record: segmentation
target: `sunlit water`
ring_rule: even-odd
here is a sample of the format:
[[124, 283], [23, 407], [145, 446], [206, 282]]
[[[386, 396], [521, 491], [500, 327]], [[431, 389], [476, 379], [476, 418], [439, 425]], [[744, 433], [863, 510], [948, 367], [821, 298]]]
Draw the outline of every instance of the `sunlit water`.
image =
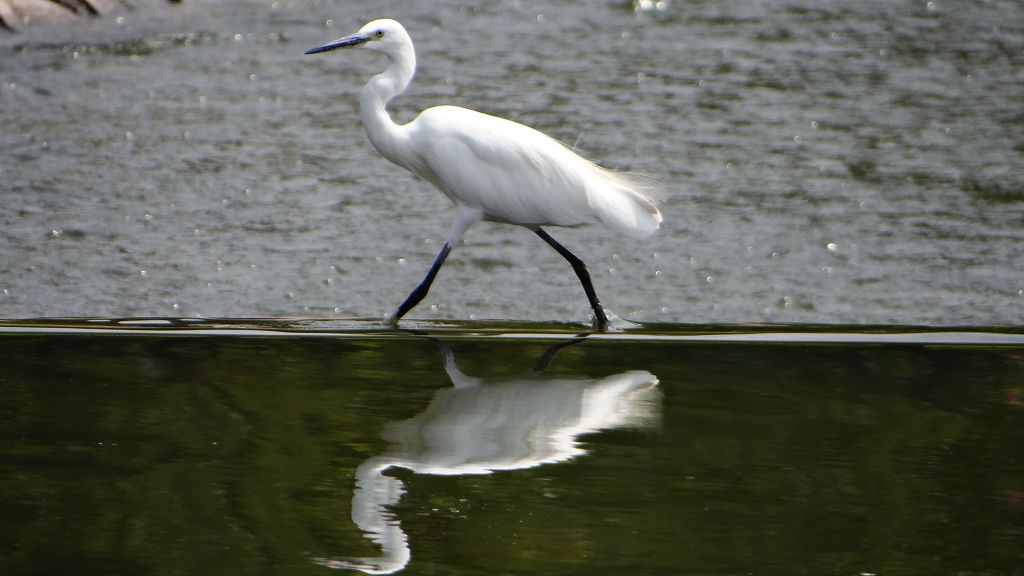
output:
[[716, 327], [642, 330], [579, 339], [568, 325], [421, 325], [419, 334], [386, 331], [376, 324], [92, 321], [73, 324], [0, 322], [0, 573], [12, 576], [35, 574], [360, 574], [812, 574], [1019, 574], [1024, 543], [1024, 403], [1024, 333], [1016, 332], [820, 331]]
[[[138, 11], [61, 28], [40, 27], [0, 38], [0, 317], [104, 315], [384, 317], [424, 274], [448, 229], [451, 214], [441, 194], [378, 157], [364, 137], [356, 112], [358, 88], [383, 64], [370, 54], [350, 52], [309, 57], [302, 51], [356, 29], [366, 20], [386, 15], [404, 21], [418, 47], [420, 70], [409, 92], [391, 106], [402, 122], [430, 104], [455, 103], [523, 121], [577, 147], [606, 166], [649, 173], [666, 184], [665, 225], [658, 235], [644, 242], [620, 237], [600, 227], [552, 232], [587, 262], [606, 307], [628, 319], [671, 322], [822, 322], [948, 324], [1019, 324], [1024, 322], [1024, 5], [1015, 1], [857, 2], [661, 2], [638, 13], [628, 1], [455, 3], [264, 1], [196, 2], [154, 11]], [[569, 266], [533, 235], [518, 228], [485, 223], [470, 231], [413, 317], [579, 321], [590, 311]]]

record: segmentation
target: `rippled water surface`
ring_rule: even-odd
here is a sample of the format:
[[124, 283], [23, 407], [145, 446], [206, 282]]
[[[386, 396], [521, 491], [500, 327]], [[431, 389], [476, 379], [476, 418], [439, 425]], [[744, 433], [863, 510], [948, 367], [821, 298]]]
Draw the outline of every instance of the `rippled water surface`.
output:
[[785, 328], [666, 327], [579, 338], [569, 325], [418, 324], [419, 334], [357, 323], [96, 321], [0, 323], [0, 572], [6, 575], [213, 574], [603, 574], [1019, 574], [1024, 546], [1024, 404], [1024, 332], [829, 331]]
[[[404, 21], [417, 45], [421, 67], [410, 91], [391, 106], [403, 122], [425, 107], [443, 102], [463, 105], [526, 122], [578, 148], [606, 166], [649, 173], [666, 184], [665, 223], [659, 234], [643, 242], [619, 237], [600, 227], [552, 232], [588, 263], [603, 302], [625, 319], [668, 322], [819, 322], [945, 324], [1021, 324], [1024, 318], [1024, 6], [1014, 1], [858, 2], [667, 2], [638, 13], [630, 3], [607, 1], [544, 3], [526, 0], [469, 5], [449, 2], [193, 2], [60, 28], [42, 27], [0, 37], [0, 316], [268, 316], [383, 317], [397, 305], [427, 269], [448, 229], [451, 213], [441, 194], [378, 157], [363, 135], [356, 111], [358, 89], [383, 63], [366, 52], [303, 56], [303, 50], [350, 32], [372, 17], [389, 16]], [[580, 321], [588, 318], [588, 305], [568, 266], [533, 235], [517, 227], [483, 224], [470, 231], [413, 317]]]

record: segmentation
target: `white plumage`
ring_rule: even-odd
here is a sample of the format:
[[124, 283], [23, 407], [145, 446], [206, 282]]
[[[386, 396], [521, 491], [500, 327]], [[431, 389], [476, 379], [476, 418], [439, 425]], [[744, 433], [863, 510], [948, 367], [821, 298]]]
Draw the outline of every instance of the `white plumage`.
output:
[[427, 109], [405, 129], [424, 164], [422, 169], [412, 168], [416, 173], [434, 184], [455, 203], [480, 209], [488, 220], [530, 226], [574, 226], [598, 220], [619, 231], [637, 237], [647, 236], [657, 230], [661, 217], [653, 201], [631, 180], [602, 168], [579, 156], [555, 140], [529, 127], [497, 117], [458, 107], [444, 106]]
[[385, 71], [373, 77], [362, 90], [360, 113], [369, 140], [384, 157], [431, 182], [457, 206], [456, 216], [449, 237], [425, 279], [390, 318], [395, 322], [424, 297], [449, 252], [475, 222], [487, 220], [529, 227], [571, 263], [586, 291], [599, 326], [606, 327], [607, 320], [583, 263], [541, 229], [542, 225], [569, 227], [598, 221], [615, 230], [634, 237], [644, 237], [656, 232], [662, 220], [655, 187], [642, 179], [612, 172], [584, 159], [559, 142], [522, 124], [456, 106], [436, 106], [423, 111], [415, 120], [403, 126], [392, 122], [385, 105], [408, 86], [416, 69], [414, 46], [403, 26], [388, 19], [369, 22], [356, 33], [306, 52], [310, 54], [359, 45], [382, 53], [389, 59]]

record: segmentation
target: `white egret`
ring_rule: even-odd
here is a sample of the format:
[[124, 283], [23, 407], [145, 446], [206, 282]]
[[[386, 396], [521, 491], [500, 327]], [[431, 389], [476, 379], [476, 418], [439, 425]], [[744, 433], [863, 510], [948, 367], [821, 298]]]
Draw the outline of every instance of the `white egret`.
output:
[[606, 170], [581, 157], [557, 141], [533, 129], [505, 119], [454, 106], [439, 106], [426, 109], [407, 125], [396, 124], [385, 109], [388, 101], [405, 90], [414, 75], [416, 62], [413, 44], [403, 25], [391, 19], [370, 21], [357, 32], [306, 52], [312, 54], [359, 46], [382, 53], [389, 59], [385, 71], [372, 77], [361, 91], [360, 115], [370, 142], [386, 159], [429, 181], [448, 197], [456, 207], [455, 219], [447, 239], [424, 279], [389, 318], [393, 324], [423, 299], [449, 253], [473, 224], [483, 220], [526, 226], [569, 261], [585, 291], [600, 329], [607, 327], [608, 319], [597, 297], [584, 262], [550, 236], [541, 226], [575, 227], [595, 220], [630, 236], [645, 237], [657, 231], [661, 221], [656, 188], [643, 180]]

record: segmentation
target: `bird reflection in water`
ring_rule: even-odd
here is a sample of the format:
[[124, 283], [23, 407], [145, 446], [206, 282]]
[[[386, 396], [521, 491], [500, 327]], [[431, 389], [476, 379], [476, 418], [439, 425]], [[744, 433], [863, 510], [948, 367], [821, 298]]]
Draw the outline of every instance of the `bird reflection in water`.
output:
[[[576, 440], [580, 435], [615, 428], [649, 428], [657, 425], [660, 413], [660, 394], [657, 389], [658, 379], [648, 371], [628, 371], [598, 379], [559, 379], [538, 377], [492, 382], [463, 374], [456, 365], [451, 350], [441, 343], [445, 369], [453, 386], [438, 391], [425, 410], [413, 418], [388, 424], [383, 437], [392, 444], [387, 453], [370, 458], [358, 467], [352, 505], [352, 521], [383, 551], [380, 557], [315, 559], [317, 563], [333, 568], [358, 570], [370, 574], [389, 574], [402, 570], [412, 558], [406, 534], [389, 508], [397, 504], [405, 490], [400, 480], [384, 474], [389, 468], [400, 467], [421, 474], [446, 475], [475, 475], [529, 468], [566, 461], [586, 453]], [[560, 345], [544, 356], [548, 361]]]

